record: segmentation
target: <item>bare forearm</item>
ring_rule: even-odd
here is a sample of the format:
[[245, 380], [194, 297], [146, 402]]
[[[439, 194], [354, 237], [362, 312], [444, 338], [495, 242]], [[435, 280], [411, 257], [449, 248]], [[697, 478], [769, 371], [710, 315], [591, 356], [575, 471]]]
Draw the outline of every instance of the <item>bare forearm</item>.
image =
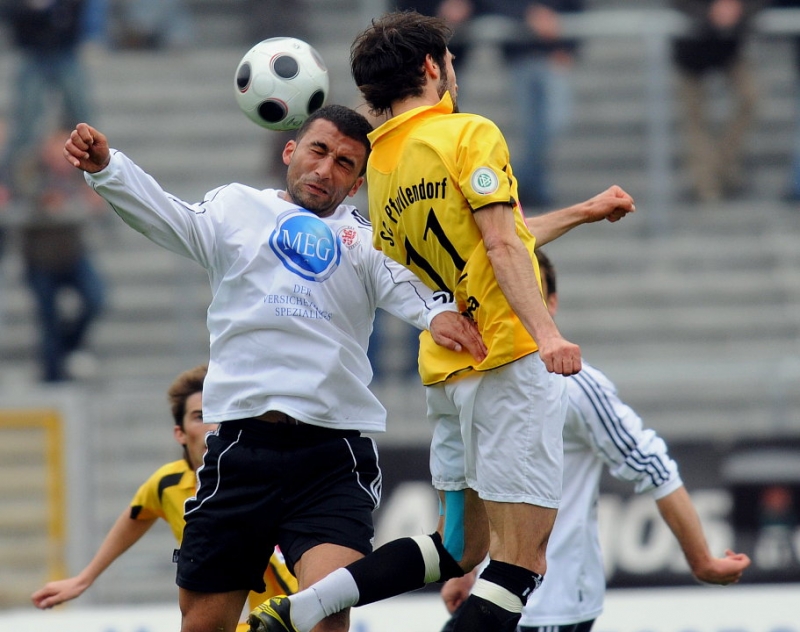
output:
[[101, 545], [91, 562], [76, 576], [50, 582], [32, 594], [31, 598], [34, 605], [42, 609], [47, 609], [80, 596], [85, 590], [89, 588], [106, 568], [145, 533], [156, 520], [134, 521], [129, 516], [128, 508], [119, 517]]
[[531, 259], [522, 242], [499, 245], [491, 249], [488, 253], [496, 279], [508, 302], [527, 330], [538, 344], [544, 339], [560, 335], [544, 304]]
[[580, 203], [552, 212], [526, 219], [526, 223], [530, 231], [536, 238], [536, 247], [538, 248], [558, 238], [581, 224], [597, 222], [603, 220], [615, 222], [625, 217], [628, 213], [635, 212], [635, 205], [632, 197], [619, 187], [614, 185], [601, 193]]
[[685, 487], [682, 486], [670, 494], [658, 500], [657, 505], [660, 513], [679, 543], [688, 563], [694, 572], [712, 557], [708, 546], [698, 514]]
[[680, 487], [672, 493], [657, 501], [659, 511], [678, 541], [695, 577], [700, 581], [713, 584], [724, 585], [738, 582], [745, 570], [752, 563], [746, 554], [726, 550], [723, 557], [716, 557], [711, 554], [699, 518], [688, 493], [684, 487]]
[[134, 520], [130, 518], [130, 509], [126, 508], [119, 516], [98, 549], [94, 557], [78, 576], [90, 584], [119, 557], [141, 538], [156, 520]]
[[579, 204], [526, 219], [527, 226], [536, 239], [536, 248], [542, 247], [565, 234], [574, 228], [586, 222], [586, 214], [581, 210], [583, 205]]

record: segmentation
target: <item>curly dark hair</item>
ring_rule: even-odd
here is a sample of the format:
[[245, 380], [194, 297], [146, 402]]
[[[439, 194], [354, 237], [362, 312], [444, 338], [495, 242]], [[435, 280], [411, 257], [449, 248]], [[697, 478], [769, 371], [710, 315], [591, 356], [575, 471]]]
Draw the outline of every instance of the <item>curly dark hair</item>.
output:
[[452, 35], [452, 30], [443, 19], [422, 15], [415, 11], [400, 11], [386, 14], [372, 21], [371, 26], [357, 36], [351, 47], [351, 74], [364, 99], [374, 113], [379, 115], [388, 111], [394, 101], [421, 95], [425, 82], [424, 63], [428, 54], [441, 69], [445, 67], [448, 41]]

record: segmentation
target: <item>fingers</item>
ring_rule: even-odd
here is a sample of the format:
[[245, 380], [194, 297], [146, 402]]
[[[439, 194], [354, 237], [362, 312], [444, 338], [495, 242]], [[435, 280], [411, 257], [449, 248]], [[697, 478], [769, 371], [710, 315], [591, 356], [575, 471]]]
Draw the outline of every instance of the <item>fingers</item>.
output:
[[470, 335], [464, 343], [466, 350], [470, 353], [477, 363], [482, 362], [488, 354], [488, 350], [482, 340], [478, 335], [477, 339]]
[[565, 376], [577, 374], [582, 368], [581, 354], [578, 346], [563, 340], [561, 345], [550, 349], [539, 349], [540, 356], [549, 372]]
[[482, 362], [488, 354], [488, 350], [479, 332], [476, 324], [471, 320], [462, 316], [462, 322], [465, 330], [462, 342], [468, 351], [478, 363]]
[[62, 601], [56, 597], [57, 593], [53, 593], [45, 588], [36, 592], [31, 596], [31, 600], [34, 606], [40, 609], [48, 609], [58, 604]]
[[613, 209], [607, 218], [612, 222], [617, 221], [630, 212], [635, 212], [636, 209], [633, 197], [617, 185], [612, 185], [603, 195], [608, 195], [612, 198], [608, 203], [613, 205]]
[[79, 123], [65, 142], [63, 153], [67, 161], [75, 167], [91, 173], [96, 173], [106, 167], [110, 159], [109, 150], [105, 136], [97, 130], [85, 123]]
[[84, 123], [81, 123], [73, 130], [65, 143], [64, 150], [64, 154], [70, 164], [78, 168], [82, 168], [82, 161], [88, 161], [90, 157], [89, 149], [93, 142], [94, 138], [90, 127]]
[[457, 312], [443, 312], [435, 317], [431, 323], [430, 331], [435, 342], [441, 346], [459, 352], [466, 349], [478, 363], [482, 362], [488, 353], [487, 349], [474, 322]]
[[488, 351], [474, 324], [468, 318], [462, 317], [463, 321], [460, 327], [455, 328], [449, 335], [453, 343], [452, 349], [456, 351], [461, 351], [465, 348], [478, 364], [486, 358]]

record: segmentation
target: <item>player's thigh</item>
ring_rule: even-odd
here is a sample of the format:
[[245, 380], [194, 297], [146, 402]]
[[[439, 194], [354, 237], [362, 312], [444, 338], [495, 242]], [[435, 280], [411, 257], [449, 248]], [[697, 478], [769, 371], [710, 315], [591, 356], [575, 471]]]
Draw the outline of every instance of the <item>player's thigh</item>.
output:
[[432, 482], [435, 489], [442, 491], [458, 491], [467, 488], [465, 472], [465, 452], [459, 410], [452, 398], [452, 390], [443, 384], [426, 387], [427, 415], [432, 427], [429, 464]]
[[375, 443], [371, 438], [357, 436], [345, 438], [296, 451], [304, 454], [302, 461], [308, 465], [304, 468], [292, 470], [294, 481], [287, 489], [283, 498], [287, 508], [285, 517], [281, 521], [278, 533], [278, 543], [289, 568], [295, 573], [295, 566], [306, 553], [323, 544], [330, 545], [358, 552], [365, 555], [372, 551], [374, 538], [373, 512], [379, 503], [381, 476]]
[[[562, 434], [567, 408], [566, 386], [563, 376], [550, 374], [537, 354], [531, 354], [497, 369], [484, 372], [475, 396], [472, 414], [472, 428], [471, 439], [465, 442], [467, 469], [467, 482], [485, 500], [513, 503], [525, 503], [555, 508], [560, 504], [563, 467], [563, 443]], [[475, 461], [471, 474], [470, 461]]]

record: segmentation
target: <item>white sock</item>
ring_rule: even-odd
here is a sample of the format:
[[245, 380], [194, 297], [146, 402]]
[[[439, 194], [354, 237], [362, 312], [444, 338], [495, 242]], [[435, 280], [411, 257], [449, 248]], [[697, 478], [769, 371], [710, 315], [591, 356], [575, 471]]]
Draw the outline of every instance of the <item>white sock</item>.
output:
[[351, 574], [344, 568], [340, 568], [330, 574], [307, 589], [290, 596], [292, 622], [299, 632], [309, 632], [320, 621], [330, 615], [355, 605], [359, 598], [359, 591]]

